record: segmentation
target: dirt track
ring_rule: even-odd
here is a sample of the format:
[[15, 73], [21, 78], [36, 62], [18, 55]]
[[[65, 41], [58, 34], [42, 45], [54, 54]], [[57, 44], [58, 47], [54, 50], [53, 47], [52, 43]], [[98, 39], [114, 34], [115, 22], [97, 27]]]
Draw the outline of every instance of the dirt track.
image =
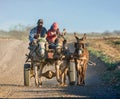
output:
[[[82, 98], [101, 99], [119, 99], [118, 95], [117, 95], [115, 91], [110, 88], [110, 86], [105, 86], [101, 80], [100, 75], [101, 74], [105, 71], [104, 64], [103, 64], [97, 59], [90, 58], [92, 59], [92, 60], [97, 62], [97, 66], [96, 67], [90, 66], [88, 66], [86, 81], [86, 86], [82, 87], [83, 86], [77, 86], [59, 87], [56, 85], [57, 83], [55, 79], [50, 80], [46, 80], [43, 82], [43, 86], [38, 88], [34, 87], [34, 84], [33, 84], [29, 87], [25, 87], [23, 84], [23, 67], [25, 60], [25, 54], [29, 51], [27, 50], [28, 44], [29, 43], [18, 40], [14, 40], [10, 39], [9, 40], [5, 39], [0, 39], [0, 81], [0, 98], [39, 98], [44, 97], [42, 98], [55, 97], [77, 97]], [[72, 45], [69, 46], [72, 48]], [[117, 96], [118, 98], [116, 98]]]

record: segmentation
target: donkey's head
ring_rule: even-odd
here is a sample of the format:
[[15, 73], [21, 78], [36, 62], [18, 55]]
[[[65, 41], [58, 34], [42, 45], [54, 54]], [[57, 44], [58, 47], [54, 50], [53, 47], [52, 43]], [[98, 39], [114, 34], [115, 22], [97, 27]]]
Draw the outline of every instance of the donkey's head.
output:
[[75, 37], [77, 41], [74, 46], [76, 50], [76, 52], [79, 56], [80, 55], [82, 54], [85, 47], [86, 34], [84, 34], [82, 38], [79, 38], [76, 33], [74, 33], [74, 37]]
[[63, 35], [59, 35], [57, 39], [56, 40], [56, 46], [57, 44], [56, 49], [56, 53], [60, 54], [62, 51], [64, 43], [66, 43]]
[[38, 46], [36, 50], [37, 54], [41, 57], [44, 57], [45, 55], [45, 51], [46, 47], [45, 49], [46, 45], [45, 47], [46, 43], [46, 38], [44, 37], [39, 37], [37, 42]]

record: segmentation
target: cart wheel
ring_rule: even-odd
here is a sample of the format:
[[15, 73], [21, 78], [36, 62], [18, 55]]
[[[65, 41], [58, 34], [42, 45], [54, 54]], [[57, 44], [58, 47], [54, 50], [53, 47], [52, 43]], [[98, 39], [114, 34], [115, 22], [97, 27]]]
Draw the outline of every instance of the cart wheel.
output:
[[71, 85], [75, 85], [76, 79], [76, 71], [74, 62], [70, 62], [69, 69], [69, 84]]
[[24, 84], [25, 86], [29, 86], [30, 84], [30, 64], [24, 64]]

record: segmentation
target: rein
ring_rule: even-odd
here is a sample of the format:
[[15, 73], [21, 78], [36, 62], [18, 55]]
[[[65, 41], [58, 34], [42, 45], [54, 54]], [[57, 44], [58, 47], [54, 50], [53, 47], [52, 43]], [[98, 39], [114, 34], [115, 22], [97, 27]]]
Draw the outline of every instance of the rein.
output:
[[62, 44], [57, 44], [57, 47], [55, 48], [62, 48]]

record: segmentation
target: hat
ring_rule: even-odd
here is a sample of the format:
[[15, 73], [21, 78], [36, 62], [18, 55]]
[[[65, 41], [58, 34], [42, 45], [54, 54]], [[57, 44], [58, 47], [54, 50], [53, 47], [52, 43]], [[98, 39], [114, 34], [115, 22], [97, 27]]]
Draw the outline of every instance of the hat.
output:
[[38, 22], [39, 23], [43, 23], [43, 19], [39, 19]]
[[58, 29], [58, 25], [55, 21], [53, 24], [53, 29], [56, 30]]

